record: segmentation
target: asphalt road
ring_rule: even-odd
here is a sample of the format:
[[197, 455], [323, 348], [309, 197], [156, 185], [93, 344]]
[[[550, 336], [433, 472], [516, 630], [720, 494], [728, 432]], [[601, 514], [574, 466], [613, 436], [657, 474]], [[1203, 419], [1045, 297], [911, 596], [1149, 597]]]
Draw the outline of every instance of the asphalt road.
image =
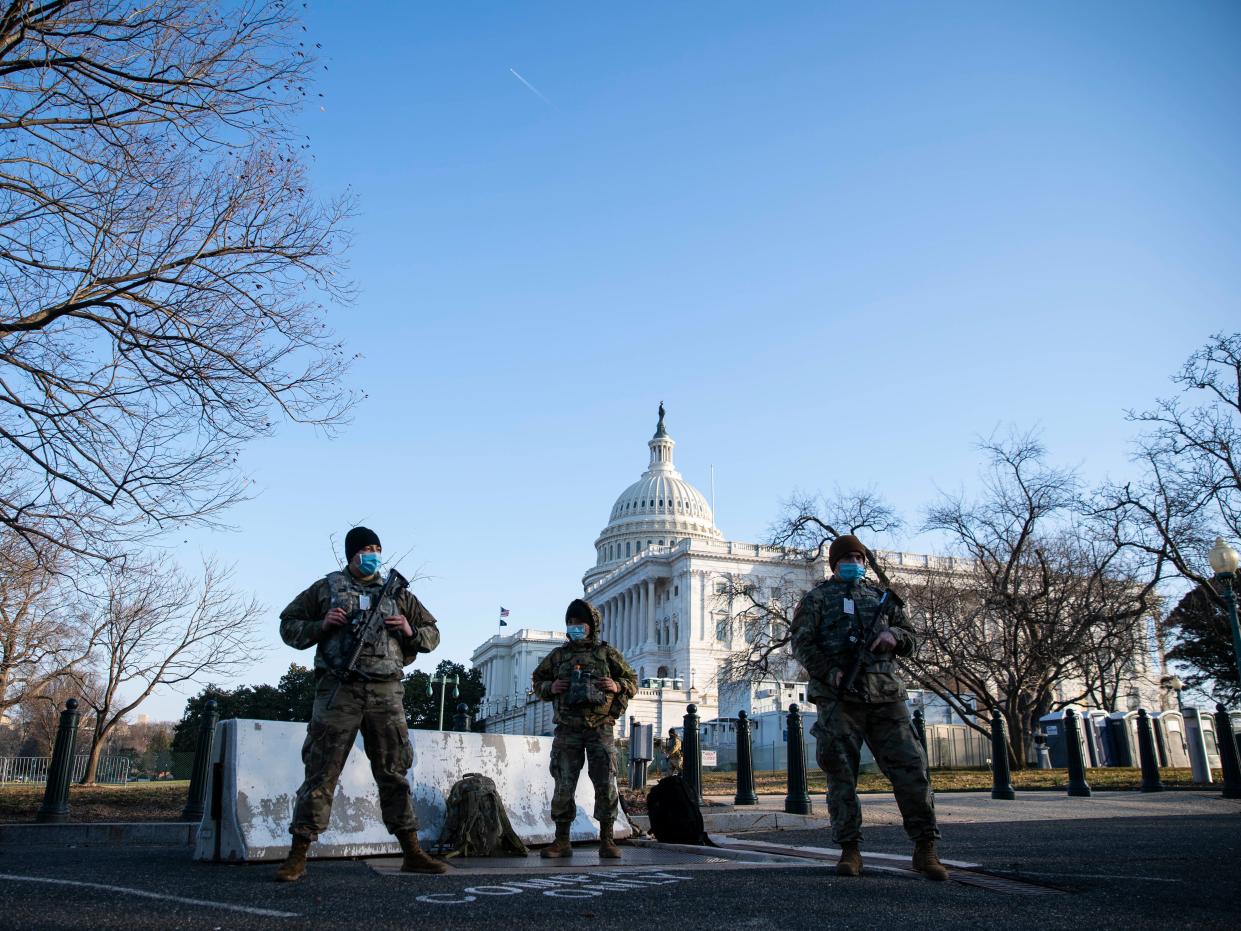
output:
[[[1123, 928], [1236, 928], [1241, 891], [1241, 814], [951, 825], [941, 849], [944, 857], [981, 863], [999, 875], [1020, 875], [1062, 891], [1036, 895], [1012, 895], [952, 882], [939, 884], [873, 870], [859, 879], [840, 879], [824, 868], [622, 867], [607, 874], [491, 875], [461, 871], [442, 877], [383, 875], [361, 861], [313, 862], [306, 880], [289, 886], [272, 882], [275, 865], [222, 865], [194, 863], [187, 852], [158, 849], [0, 849], [0, 928], [41, 929], [393, 928], [415, 926], [438, 928], [715, 928], [910, 927]], [[867, 831], [865, 850], [907, 854], [909, 845], [899, 827], [877, 826]], [[825, 831], [745, 835], [778, 843], [831, 846]]]

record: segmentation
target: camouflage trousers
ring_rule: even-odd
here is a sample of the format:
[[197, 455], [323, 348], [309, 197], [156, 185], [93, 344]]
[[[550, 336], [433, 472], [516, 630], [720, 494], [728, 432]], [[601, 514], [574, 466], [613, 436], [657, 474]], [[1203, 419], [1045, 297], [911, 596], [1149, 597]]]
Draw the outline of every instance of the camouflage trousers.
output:
[[928, 777], [925, 753], [914, 732], [905, 702], [863, 703], [824, 697], [817, 701], [818, 718], [812, 730], [817, 740], [817, 762], [828, 777], [828, 802], [833, 842], [859, 842], [861, 835], [861, 808], [856, 789], [862, 741], [869, 746], [880, 768], [892, 785], [907, 834], [914, 840], [938, 838], [933, 795]]
[[594, 817], [603, 825], [610, 824], [617, 818], [618, 796], [615, 781], [614, 737], [612, 724], [605, 724], [595, 728], [571, 728], [561, 724], [555, 728], [551, 757], [550, 768], [555, 784], [551, 808], [552, 819], [558, 823], [571, 823], [576, 817], [575, 794], [584, 760], [595, 791]]
[[401, 681], [342, 683], [330, 710], [327, 706], [338, 680], [326, 675], [318, 684], [302, 757], [305, 767], [305, 780], [297, 792], [290, 833], [314, 839], [328, 827], [333, 798], [339, 777], [359, 730], [379, 793], [381, 811], [385, 826], [392, 834], [417, 829], [418, 825], [413, 809], [407, 774], [414, 760], [403, 705], [403, 687]]

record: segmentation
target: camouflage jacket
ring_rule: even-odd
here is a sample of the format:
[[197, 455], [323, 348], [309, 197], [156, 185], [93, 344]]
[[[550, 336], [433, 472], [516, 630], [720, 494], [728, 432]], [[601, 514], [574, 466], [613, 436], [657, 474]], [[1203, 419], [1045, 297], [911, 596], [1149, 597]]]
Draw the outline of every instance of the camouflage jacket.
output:
[[[853, 660], [855, 646], [849, 636], [861, 638], [879, 611], [883, 589], [866, 580], [848, 583], [834, 576], [821, 583], [805, 595], [796, 609], [792, 624], [792, 647], [794, 654], [809, 675], [809, 697], [812, 701], [820, 697], [839, 698], [840, 694], [832, 684], [837, 672], [846, 676]], [[907, 693], [897, 671], [892, 653], [872, 654], [862, 642], [863, 662], [857, 685], [865, 702], [879, 703], [905, 700]], [[896, 656], [909, 656], [917, 642], [903, 606], [889, 596], [869, 640], [887, 629], [896, 639]], [[844, 610], [850, 598], [855, 610], [850, 614]]]
[[[637, 676], [620, 652], [606, 642], [592, 638], [577, 642], [569, 642], [555, 649], [544, 658], [534, 672], [532, 678], [532, 690], [541, 700], [554, 702], [554, 719], [557, 724], [578, 728], [591, 729], [604, 725], [612, 726], [624, 713], [629, 700], [637, 691]], [[602, 693], [600, 703], [593, 705], [570, 705], [570, 691], [555, 695], [551, 690], [553, 682], [559, 678], [570, 680], [576, 667], [596, 678], [608, 677], [616, 681], [619, 691], [612, 694]]]
[[[296, 597], [280, 614], [280, 633], [284, 642], [297, 650], [316, 646], [315, 669], [317, 678], [346, 665], [354, 640], [348, 624], [322, 630], [322, 620], [331, 607], [340, 606], [351, 617], [359, 608], [362, 595], [374, 599], [380, 595], [386, 574], [382, 573], [372, 580], [358, 580], [348, 570], [332, 573], [316, 582]], [[390, 632], [381, 652], [365, 647], [356, 668], [361, 677], [372, 681], [400, 680], [404, 666], [412, 662], [419, 652], [429, 652], [438, 646], [440, 638], [435, 619], [412, 593], [406, 589], [399, 591], [393, 603], [382, 605], [384, 616], [404, 615], [413, 630], [412, 636]]]

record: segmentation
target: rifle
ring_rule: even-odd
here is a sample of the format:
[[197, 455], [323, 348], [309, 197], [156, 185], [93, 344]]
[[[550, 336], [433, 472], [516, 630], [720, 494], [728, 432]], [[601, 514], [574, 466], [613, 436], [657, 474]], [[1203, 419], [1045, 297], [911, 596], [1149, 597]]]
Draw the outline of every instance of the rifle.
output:
[[381, 606], [386, 599], [394, 600], [398, 592], [408, 587], [408, 582], [394, 567], [389, 572], [379, 595], [369, 609], [357, 612], [350, 620], [350, 625], [354, 632], [354, 641], [346, 662], [332, 672], [337, 681], [327, 704], [329, 710], [332, 706], [342, 683], [358, 678], [356, 668], [364, 647], [370, 645], [373, 651], [377, 651], [383, 646], [388, 635]]
[[855, 642], [856, 646], [852, 661], [846, 673], [842, 678], [838, 687], [844, 694], [858, 695], [858, 687], [857, 680], [861, 672], [868, 647], [875, 637], [878, 624], [883, 615], [891, 590], [885, 590], [873, 617], [860, 638], [852, 633], [849, 639]]

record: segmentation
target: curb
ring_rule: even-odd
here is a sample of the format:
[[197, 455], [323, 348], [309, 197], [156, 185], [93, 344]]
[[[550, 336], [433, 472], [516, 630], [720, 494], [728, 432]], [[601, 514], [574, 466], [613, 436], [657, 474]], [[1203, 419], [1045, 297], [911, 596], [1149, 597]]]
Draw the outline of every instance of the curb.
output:
[[193, 847], [200, 823], [174, 822], [133, 823], [0, 824], [0, 846], [114, 846]]
[[[811, 829], [826, 827], [829, 823], [828, 819], [805, 815], [790, 814], [779, 811], [736, 811], [716, 813], [703, 812], [704, 829], [709, 833], [735, 833], [765, 830], [788, 830]], [[635, 814], [626, 816], [645, 832], [650, 830], [649, 816]]]

